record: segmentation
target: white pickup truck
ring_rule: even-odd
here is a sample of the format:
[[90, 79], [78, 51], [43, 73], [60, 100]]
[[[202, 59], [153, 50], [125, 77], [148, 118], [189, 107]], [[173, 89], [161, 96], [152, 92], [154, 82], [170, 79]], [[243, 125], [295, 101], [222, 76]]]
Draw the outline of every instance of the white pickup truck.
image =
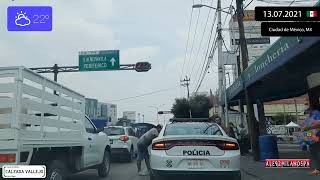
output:
[[0, 171], [4, 165], [46, 165], [46, 179], [52, 180], [63, 179], [74, 173], [89, 169], [97, 169], [99, 176], [104, 177], [108, 176], [110, 168], [110, 143], [109, 139], [105, 133], [99, 131], [85, 114], [85, 100], [84, 96], [23, 67], [0, 67]]

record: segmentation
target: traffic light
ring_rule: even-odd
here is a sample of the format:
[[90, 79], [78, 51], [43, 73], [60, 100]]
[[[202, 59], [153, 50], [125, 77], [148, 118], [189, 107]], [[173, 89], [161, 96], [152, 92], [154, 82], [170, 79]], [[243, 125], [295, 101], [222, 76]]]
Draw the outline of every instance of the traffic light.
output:
[[146, 72], [150, 70], [151, 68], [151, 64], [148, 62], [138, 62], [137, 64], [136, 62], [135, 69], [137, 72]]

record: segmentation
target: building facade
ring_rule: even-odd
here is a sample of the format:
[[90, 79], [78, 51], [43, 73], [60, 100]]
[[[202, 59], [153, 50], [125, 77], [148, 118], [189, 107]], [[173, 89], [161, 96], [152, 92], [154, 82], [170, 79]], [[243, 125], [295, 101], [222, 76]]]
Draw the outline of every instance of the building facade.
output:
[[95, 99], [86, 98], [85, 101], [85, 113], [89, 118], [93, 118], [97, 117], [97, 115], [98, 101], [99, 100]]
[[117, 105], [113, 104], [107, 103], [98, 102], [97, 117], [99, 119], [105, 119], [107, 120], [109, 125], [114, 125], [117, 121]]
[[102, 120], [107, 121], [107, 124], [110, 125], [115, 124], [117, 121], [117, 105], [115, 104], [106, 103], [100, 102], [96, 99], [94, 99], [86, 98], [86, 101], [85, 112], [88, 117], [95, 120]]
[[133, 123], [136, 122], [136, 116], [137, 118], [136, 113], [135, 111], [124, 111], [123, 114], [123, 118], [126, 119], [127, 119], [133, 122]]
[[[255, 14], [254, 10], [245, 10], [244, 13], [244, 17], [243, 19], [245, 35], [247, 43], [247, 47], [248, 51], [249, 59], [248, 65], [251, 65], [258, 58], [271, 46], [270, 37], [261, 36], [261, 22], [255, 21]], [[237, 18], [238, 17], [234, 16], [231, 19], [229, 23], [229, 32], [230, 36], [231, 48], [234, 51], [238, 49], [239, 45], [239, 27], [237, 22]]]

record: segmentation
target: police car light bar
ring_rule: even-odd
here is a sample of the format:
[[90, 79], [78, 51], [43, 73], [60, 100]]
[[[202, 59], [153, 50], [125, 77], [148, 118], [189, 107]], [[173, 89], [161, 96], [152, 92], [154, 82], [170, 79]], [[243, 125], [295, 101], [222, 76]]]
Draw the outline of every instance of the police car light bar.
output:
[[173, 123], [176, 122], [208, 122], [211, 120], [208, 118], [173, 118], [169, 120], [169, 121]]

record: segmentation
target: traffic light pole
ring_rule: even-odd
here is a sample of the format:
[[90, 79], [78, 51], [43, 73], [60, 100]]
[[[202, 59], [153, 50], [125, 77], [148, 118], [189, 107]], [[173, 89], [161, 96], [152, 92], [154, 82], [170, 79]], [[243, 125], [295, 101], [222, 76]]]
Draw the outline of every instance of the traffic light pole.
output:
[[[53, 73], [54, 75], [54, 81], [57, 82], [58, 78], [58, 73], [63, 72], [82, 72], [80, 71], [79, 70], [79, 66], [63, 66], [59, 67], [56, 63], [53, 67], [47, 67], [29, 68], [32, 70], [38, 73]], [[137, 64], [122, 64], [119, 69], [117, 69], [114, 71], [121, 70], [136, 70], [137, 72], [136, 65]], [[144, 71], [137, 71], [140, 72], [146, 72]]]

